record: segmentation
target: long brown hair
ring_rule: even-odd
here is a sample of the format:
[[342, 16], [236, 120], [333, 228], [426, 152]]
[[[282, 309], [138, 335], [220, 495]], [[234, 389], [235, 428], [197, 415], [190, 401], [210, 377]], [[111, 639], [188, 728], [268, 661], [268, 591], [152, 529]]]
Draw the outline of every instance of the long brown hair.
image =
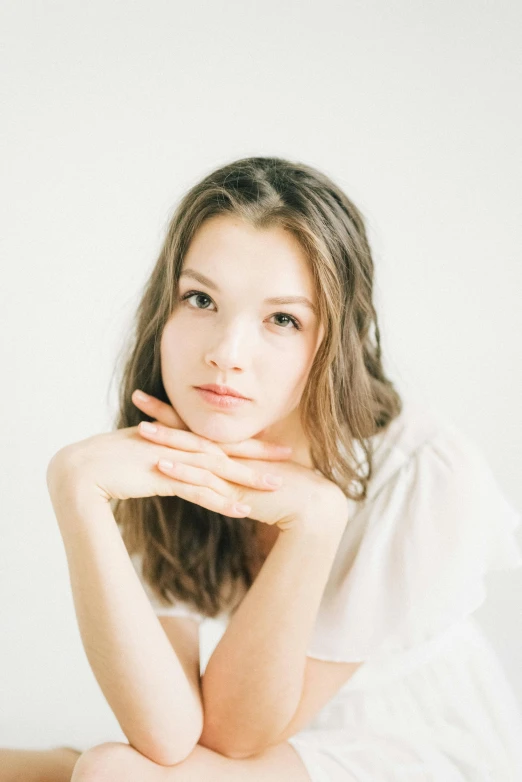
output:
[[[193, 235], [206, 219], [219, 214], [232, 214], [259, 229], [282, 225], [298, 239], [309, 261], [316, 287], [320, 320], [326, 333], [319, 347], [301, 399], [302, 426], [310, 444], [310, 454], [315, 468], [341, 488], [348, 499], [364, 501], [372, 474], [372, 447], [369, 438], [385, 429], [402, 410], [402, 400], [383, 370], [377, 317], [372, 298], [374, 266], [362, 214], [339, 187], [324, 174], [307, 165], [273, 157], [252, 157], [234, 161], [210, 173], [183, 196], [171, 219], [163, 245], [136, 312], [132, 337], [123, 356], [116, 429], [135, 426], [142, 420], [152, 420], [133, 405], [131, 394], [137, 387], [170, 404], [161, 378], [159, 345], [161, 333], [173, 309], [183, 260]], [[114, 514], [129, 554], [138, 553], [142, 562], [142, 574], [155, 593], [169, 603], [169, 594], [211, 618], [230, 606], [238, 579], [248, 588], [252, 582], [248, 565], [254, 553], [255, 520], [230, 518], [177, 497], [152, 497], [112, 501]], [[232, 593], [224, 594], [223, 586], [232, 584]], [[357, 459], [363, 449], [365, 466]]]

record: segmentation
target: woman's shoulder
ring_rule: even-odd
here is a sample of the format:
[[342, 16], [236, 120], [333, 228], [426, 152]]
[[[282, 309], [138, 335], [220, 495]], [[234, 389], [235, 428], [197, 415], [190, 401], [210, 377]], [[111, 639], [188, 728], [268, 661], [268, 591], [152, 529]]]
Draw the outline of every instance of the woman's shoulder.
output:
[[368, 501], [376, 496], [383, 486], [391, 480], [413, 460], [422, 459], [424, 471], [437, 470], [442, 452], [446, 454], [448, 467], [452, 461], [480, 458], [481, 451], [477, 443], [455, 424], [451, 417], [436, 406], [411, 394], [402, 398], [403, 406], [400, 414], [392, 420], [386, 429], [370, 438], [372, 449], [372, 475], [368, 485]]
[[519, 568], [522, 564], [522, 554], [514, 533], [522, 518], [504, 493], [479, 445], [437, 409], [409, 397], [404, 404], [402, 412], [374, 441], [375, 471], [369, 482], [367, 499], [354, 506], [333, 563], [308, 653], [312, 656], [346, 661], [367, 660], [372, 656], [412, 647], [433, 636], [475, 611], [486, 597], [485, 577], [491, 570]]

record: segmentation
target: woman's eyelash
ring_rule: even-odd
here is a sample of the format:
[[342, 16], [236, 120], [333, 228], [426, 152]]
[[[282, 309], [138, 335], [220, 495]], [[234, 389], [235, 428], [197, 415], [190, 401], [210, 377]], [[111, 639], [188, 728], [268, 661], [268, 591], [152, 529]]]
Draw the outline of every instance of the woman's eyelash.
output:
[[[210, 300], [212, 299], [206, 294], [200, 291], [190, 291], [185, 294], [179, 298], [180, 302], [190, 298], [197, 295], [202, 296]], [[287, 313], [280, 312], [274, 313], [274, 315], [281, 315], [288, 318], [292, 322], [295, 329], [300, 331], [302, 328], [300, 322], [293, 316]]]

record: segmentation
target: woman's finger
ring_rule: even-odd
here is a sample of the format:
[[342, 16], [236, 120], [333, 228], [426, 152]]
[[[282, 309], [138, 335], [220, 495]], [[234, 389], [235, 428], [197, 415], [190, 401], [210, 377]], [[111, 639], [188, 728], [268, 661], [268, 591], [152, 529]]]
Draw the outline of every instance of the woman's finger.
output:
[[[163, 426], [158, 421], [148, 422], [142, 422], [136, 428], [137, 432], [148, 440], [182, 450], [190, 452], [216, 454], [222, 457], [226, 456], [219, 445], [189, 431]], [[155, 427], [155, 432], [151, 427]]]
[[154, 397], [149, 395], [138, 389], [132, 392], [131, 399], [134, 405], [139, 409], [166, 426], [172, 427], [178, 429], [188, 431], [188, 428], [177, 414], [172, 406]]
[[243, 506], [238, 510], [234, 491], [227, 482], [220, 479], [209, 471], [178, 462], [173, 463], [168, 460], [160, 459], [157, 465], [162, 474], [172, 479], [175, 495], [189, 501], [213, 511], [229, 516], [238, 517], [246, 517], [251, 510], [250, 506]]
[[199, 438], [192, 433], [182, 432], [155, 425], [156, 432], [148, 432], [148, 422], [141, 422], [137, 430], [146, 433], [147, 439], [151, 440], [157, 444], [165, 446], [169, 449], [165, 458], [197, 468], [204, 469], [212, 474], [229, 482], [258, 489], [267, 490], [279, 488], [282, 483], [278, 476], [267, 473], [265, 469], [259, 470], [233, 460], [220, 450], [217, 454], [207, 449], [205, 440], [199, 444]]
[[[205, 450], [218, 453], [218, 450], [230, 456], [270, 460], [279, 460], [291, 458], [292, 448], [252, 438], [243, 441], [239, 443], [227, 444], [218, 444], [199, 436], [199, 450]], [[173, 407], [154, 397], [146, 394], [137, 388], [133, 393], [131, 398], [136, 407], [155, 419], [154, 423], [158, 422], [163, 425], [179, 431], [190, 431], [178, 416]], [[203, 442], [207, 442], [207, 448], [203, 448]]]
[[273, 473], [267, 473], [265, 469], [261, 467], [261, 471], [235, 461], [225, 456], [207, 455], [202, 455], [206, 469], [211, 471], [215, 475], [230, 483], [257, 489], [266, 490], [274, 490], [280, 488], [283, 483], [282, 477]]

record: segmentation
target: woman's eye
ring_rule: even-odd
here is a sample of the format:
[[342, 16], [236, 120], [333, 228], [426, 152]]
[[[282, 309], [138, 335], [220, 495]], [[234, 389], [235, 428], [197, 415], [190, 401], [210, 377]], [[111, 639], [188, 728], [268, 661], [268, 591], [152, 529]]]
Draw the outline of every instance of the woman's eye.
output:
[[[292, 316], [288, 314], [284, 313], [276, 313], [273, 317], [285, 318], [292, 322], [293, 326], [296, 330], [300, 330], [302, 328], [301, 327], [298, 321]], [[286, 325], [284, 328], [288, 328]]]
[[[295, 330], [301, 330], [302, 326], [296, 318], [289, 314], [285, 313], [276, 313], [271, 317], [282, 318], [286, 318], [287, 322], [291, 322]], [[210, 297], [202, 292], [198, 291], [189, 291], [189, 292], [180, 297], [179, 301], [183, 301], [188, 300], [195, 297], [200, 298], [206, 299], [209, 301], [211, 301]], [[196, 306], [195, 309], [207, 309], [207, 307], [200, 307]], [[289, 330], [288, 325], [283, 325], [282, 328], [288, 330]]]
[[[202, 297], [209, 300], [210, 302], [210, 297], [209, 297], [201, 292], [189, 292], [180, 298], [180, 302], [181, 301], [187, 300], [194, 297]], [[198, 308], [200, 307], [195, 307]]]

